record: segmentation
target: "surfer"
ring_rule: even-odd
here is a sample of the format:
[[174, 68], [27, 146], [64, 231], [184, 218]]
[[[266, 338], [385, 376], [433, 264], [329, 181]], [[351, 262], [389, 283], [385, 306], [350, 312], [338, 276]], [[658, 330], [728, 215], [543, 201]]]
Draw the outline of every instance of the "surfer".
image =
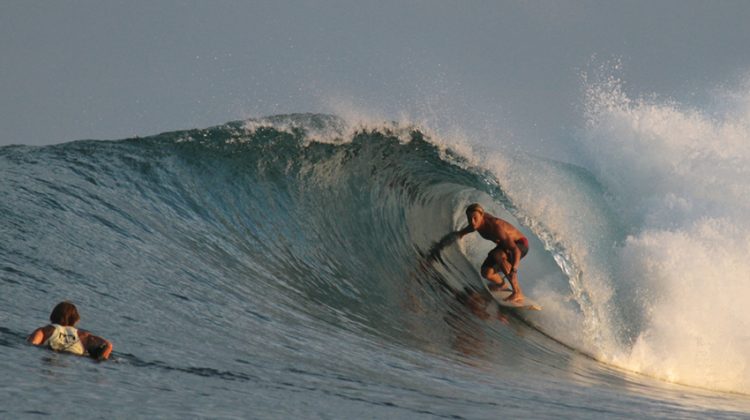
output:
[[[481, 275], [491, 282], [489, 287], [493, 290], [512, 290], [511, 294], [503, 300], [511, 302], [520, 302], [524, 300], [524, 296], [518, 283], [517, 274], [521, 259], [528, 253], [529, 243], [526, 237], [517, 229], [506, 221], [485, 212], [480, 204], [474, 203], [467, 207], [466, 212], [468, 226], [459, 231], [453, 232], [442, 238], [429, 252], [428, 259], [433, 261], [440, 259], [440, 253], [442, 249], [469, 233], [476, 231], [484, 238], [495, 243], [496, 247], [489, 252], [481, 267]], [[512, 289], [508, 288], [503, 277], [504, 275], [510, 282]]]
[[467, 234], [475, 231], [479, 233], [481, 237], [495, 243], [496, 247], [489, 252], [481, 267], [481, 275], [491, 282], [491, 288], [498, 290], [508, 290], [503, 275], [509, 280], [512, 287], [512, 293], [505, 300], [511, 302], [522, 302], [524, 296], [518, 282], [517, 273], [521, 260], [529, 251], [529, 241], [519, 230], [509, 223], [484, 211], [480, 204], [475, 203], [467, 207], [466, 214], [469, 225], [456, 233], [460, 239]]
[[104, 360], [108, 359], [113, 349], [112, 343], [105, 339], [94, 335], [86, 331], [75, 328], [80, 318], [77, 308], [74, 304], [64, 301], [56, 305], [50, 316], [51, 324], [37, 329], [28, 336], [27, 342], [36, 346], [44, 346], [56, 351], [67, 352], [82, 356], [86, 355], [98, 360]]

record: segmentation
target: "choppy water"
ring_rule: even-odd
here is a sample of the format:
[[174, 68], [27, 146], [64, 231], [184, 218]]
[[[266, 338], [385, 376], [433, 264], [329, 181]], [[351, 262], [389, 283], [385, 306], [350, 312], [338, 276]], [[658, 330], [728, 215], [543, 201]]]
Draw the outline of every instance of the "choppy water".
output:
[[[746, 315], [733, 312], [734, 325], [722, 320], [726, 351], [687, 360], [678, 359], [685, 346], [694, 353], [715, 350], [712, 334], [663, 336], [664, 327], [653, 317], [665, 308], [684, 317], [681, 307], [672, 305], [669, 270], [679, 271], [680, 259], [662, 267], [640, 254], [659, 227], [657, 215], [621, 208], [622, 200], [637, 201], [601, 163], [606, 153], [591, 153], [591, 170], [520, 154], [495, 157], [495, 167], [461, 154], [417, 128], [392, 125], [352, 127], [338, 118], [320, 115], [291, 115], [115, 142], [82, 141], [44, 147], [11, 146], [0, 149], [0, 372], [0, 417], [81, 415], [85, 417], [338, 418], [666, 417], [727, 418], [748, 416], [747, 346]], [[445, 250], [436, 262], [423, 257], [445, 233], [463, 227], [463, 208], [474, 200], [515, 223], [530, 237], [532, 251], [523, 262], [520, 277], [526, 291], [546, 307], [541, 313], [499, 313], [494, 303], [487, 306], [490, 319], [482, 319], [456, 299], [454, 292], [481, 285], [477, 268], [491, 245], [472, 236]], [[83, 318], [80, 325], [115, 342], [113, 360], [102, 363], [26, 346], [24, 337], [45, 321], [53, 305], [64, 298], [76, 302]], [[721, 227], [701, 201], [690, 208], [702, 214], [689, 220]], [[650, 270], [651, 284], [635, 287], [626, 266], [631, 270]], [[664, 195], [682, 190], [653, 183], [637, 187]], [[618, 139], [594, 123], [586, 139], [597, 144], [597, 135]], [[735, 373], [722, 372], [724, 358], [734, 355]], [[626, 158], [613, 159], [630, 169]], [[669, 231], [679, 236], [681, 224]], [[606, 118], [619, 117], [609, 108]]]

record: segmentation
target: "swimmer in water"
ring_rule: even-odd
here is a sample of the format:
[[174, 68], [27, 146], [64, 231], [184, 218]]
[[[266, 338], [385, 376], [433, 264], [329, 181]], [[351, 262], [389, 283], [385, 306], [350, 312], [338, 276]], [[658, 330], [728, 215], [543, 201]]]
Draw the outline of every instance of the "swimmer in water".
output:
[[99, 360], [108, 360], [113, 349], [112, 343], [102, 337], [96, 336], [84, 330], [74, 328], [80, 319], [76, 306], [69, 302], [65, 301], [56, 305], [50, 316], [51, 324], [37, 329], [28, 336], [27, 342], [33, 345], [47, 347], [55, 351], [72, 353], [81, 356], [87, 356]]

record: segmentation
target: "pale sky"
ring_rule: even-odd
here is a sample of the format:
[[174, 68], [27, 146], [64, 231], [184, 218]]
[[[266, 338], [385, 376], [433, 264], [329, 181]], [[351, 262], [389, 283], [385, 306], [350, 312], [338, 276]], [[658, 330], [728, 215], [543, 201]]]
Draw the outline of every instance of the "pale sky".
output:
[[447, 126], [476, 127], [531, 141], [565, 138], [581, 121], [582, 72], [619, 59], [626, 88], [634, 95], [661, 95], [681, 101], [701, 103], [710, 89], [735, 84], [750, 73], [750, 1], [741, 1], [323, 1], [4, 1], [0, 3], [0, 145], [57, 143], [81, 139], [115, 139], [222, 124], [227, 121], [282, 113], [311, 112], [331, 113], [353, 105], [363, 113], [396, 119], [405, 114]]

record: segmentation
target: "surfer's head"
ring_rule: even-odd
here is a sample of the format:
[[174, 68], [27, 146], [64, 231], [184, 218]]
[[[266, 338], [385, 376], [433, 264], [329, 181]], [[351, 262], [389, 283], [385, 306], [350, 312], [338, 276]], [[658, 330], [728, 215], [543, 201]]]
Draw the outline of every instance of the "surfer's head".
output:
[[479, 228], [483, 220], [484, 216], [484, 210], [479, 203], [473, 203], [467, 207], [466, 212], [467, 219], [469, 224], [475, 229]]
[[50, 320], [53, 324], [57, 324], [63, 326], [74, 326], [80, 319], [76, 306], [70, 302], [64, 301], [57, 304], [50, 315]]
[[466, 212], [467, 217], [471, 215], [471, 213], [476, 212], [478, 212], [482, 214], [484, 213], [484, 210], [482, 206], [478, 203], [473, 203], [467, 207]]

